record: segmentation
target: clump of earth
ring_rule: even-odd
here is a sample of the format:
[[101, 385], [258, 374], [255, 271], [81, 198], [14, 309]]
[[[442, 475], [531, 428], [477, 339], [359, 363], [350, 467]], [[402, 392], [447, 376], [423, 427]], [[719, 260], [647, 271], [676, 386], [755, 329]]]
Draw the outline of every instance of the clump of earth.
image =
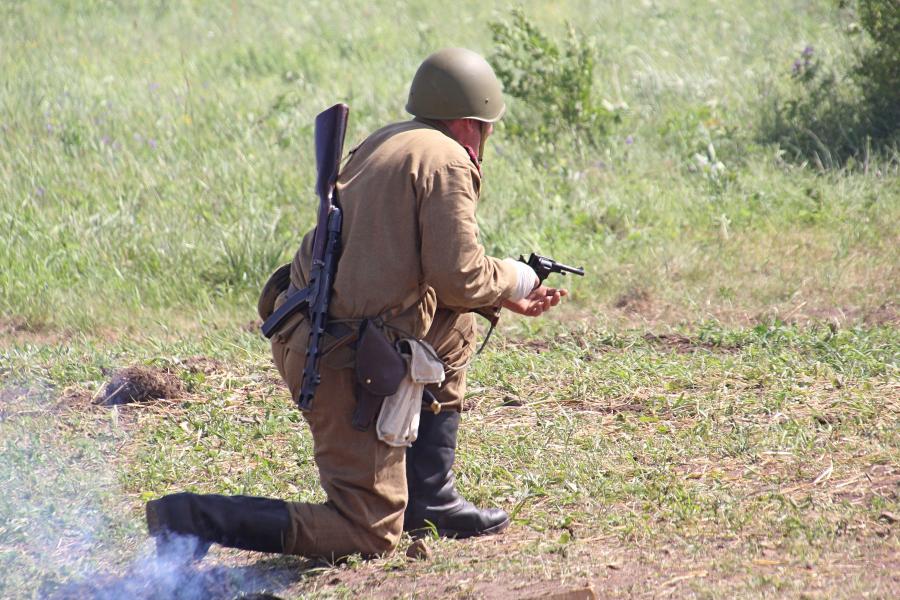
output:
[[180, 380], [173, 373], [157, 368], [145, 366], [130, 366], [115, 372], [105, 387], [97, 403], [108, 406], [159, 399], [173, 398], [179, 396], [183, 390]]

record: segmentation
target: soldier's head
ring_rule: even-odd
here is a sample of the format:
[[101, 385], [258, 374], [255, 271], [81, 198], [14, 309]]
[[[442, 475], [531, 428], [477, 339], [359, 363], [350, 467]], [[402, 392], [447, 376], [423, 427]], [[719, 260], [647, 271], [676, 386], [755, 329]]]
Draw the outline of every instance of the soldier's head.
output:
[[406, 110], [411, 114], [420, 118], [444, 121], [455, 137], [478, 138], [475, 143], [479, 148], [479, 158], [483, 155], [484, 142], [492, 130], [492, 124], [502, 118], [506, 108], [503, 98], [501, 84], [490, 66], [483, 57], [473, 51], [461, 48], [447, 48], [434, 53], [425, 59], [418, 69], [411, 84]]

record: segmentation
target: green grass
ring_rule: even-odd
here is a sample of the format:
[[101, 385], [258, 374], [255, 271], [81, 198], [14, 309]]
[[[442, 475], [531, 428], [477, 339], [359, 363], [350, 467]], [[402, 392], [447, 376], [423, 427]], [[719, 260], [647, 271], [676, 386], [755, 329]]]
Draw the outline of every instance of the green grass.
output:
[[[336, 15], [326, 4], [241, 6], [226, 2], [171, 5], [30, 2], [5, 5], [0, 56], [4, 117], [0, 150], [0, 224], [7, 233], [0, 248], [0, 303], [21, 329], [116, 327], [155, 323], [249, 315], [256, 290], [272, 268], [287, 258], [313, 218], [311, 125], [314, 114], [337, 99], [351, 103], [350, 143], [387, 121], [401, 119], [407, 84], [421, 56], [440, 45], [461, 44], [491, 52], [487, 21], [508, 18], [506, 5], [459, 5], [465, 27], [423, 4], [403, 12], [351, 2]], [[783, 163], [777, 148], [758, 144], [754, 124], [789, 71], [795, 50], [807, 43], [848, 52], [829, 9], [807, 2], [771, 3], [748, 1], [728, 4], [555, 3], [553, 8], [525, 4], [526, 12], [551, 34], [560, 34], [563, 21], [571, 17], [599, 42], [602, 58], [595, 87], [603, 99], [629, 105], [623, 121], [596, 152], [560, 147], [550, 163], [533, 168], [528, 145], [504, 137], [502, 127], [490, 145], [482, 219], [485, 242], [492, 252], [509, 256], [535, 248], [587, 266], [591, 277], [572, 286], [587, 305], [602, 308], [637, 286], [679, 312], [717, 314], [703, 305], [731, 304], [750, 313], [788, 307], [793, 294], [809, 295], [810, 304], [831, 307], [839, 300], [870, 311], [868, 290], [879, 285], [881, 297], [896, 295], [897, 261], [888, 251], [897, 243], [898, 185], [896, 156], [874, 157], [867, 175], [839, 171], [825, 174]], [[763, 288], [741, 289], [727, 272], [756, 269], [762, 249], [776, 262]], [[718, 178], [696, 169], [696, 154], [707, 154], [710, 143], [727, 170]], [[790, 268], [799, 249], [815, 289], [799, 289]]]
[[[807, 44], [839, 64], [850, 61], [852, 50], [830, 1], [588, 2], [518, 3], [546, 34], [560, 39], [569, 20], [598, 43], [601, 55], [593, 89], [623, 116], [595, 149], [563, 144], [544, 156], [500, 127], [489, 143], [480, 224], [488, 251], [501, 257], [536, 251], [587, 269], [587, 278], [566, 280], [573, 294], [565, 309], [543, 320], [505, 319], [500, 338], [474, 367], [460, 453], [459, 486], [471, 500], [511, 510], [515, 524], [503, 538], [466, 543], [432, 542], [433, 560], [410, 563], [400, 554], [376, 561], [324, 566], [217, 551], [208, 563], [230, 568], [256, 564], [297, 575], [280, 596], [527, 596], [593, 581], [606, 595], [891, 597], [900, 587], [896, 522], [900, 457], [898, 362], [900, 160], [890, 149], [872, 156], [865, 167], [826, 170], [798, 163], [762, 135], [772, 102], [789, 87], [791, 62]], [[288, 400], [254, 326], [256, 294], [271, 270], [288, 259], [314, 218], [312, 118], [339, 99], [352, 106], [348, 145], [403, 114], [407, 84], [421, 59], [439, 46], [462, 45], [491, 54], [490, 20], [509, 20], [509, 3], [327, 3], [35, 1], [0, 4], [0, 485], [0, 597], [40, 596], [97, 572], [121, 573], [147, 549], [141, 510], [146, 499], [180, 489], [321, 500], [307, 430]], [[89, 403], [111, 371], [133, 363], [170, 369], [181, 378], [187, 393], [177, 400], [110, 410]], [[703, 166], [714, 155], [724, 172]]]
[[[504, 506], [516, 519], [508, 541], [515, 552], [500, 557], [502, 579], [566, 578], [572, 557], [592, 552], [599, 537], [607, 548], [645, 549], [687, 544], [695, 561], [714, 561], [716, 576], [726, 582], [754, 560], [812, 564], [823, 577], [863, 530], [869, 549], [888, 556], [898, 550], [883, 514], [896, 514], [900, 436], [897, 376], [900, 340], [894, 327], [840, 330], [775, 326], [735, 331], [707, 324], [691, 336], [653, 338], [634, 331], [555, 327], [542, 340], [524, 341], [512, 330], [475, 365], [460, 449], [459, 488], [475, 503]], [[48, 382], [26, 394], [7, 393], [0, 429], [5, 443], [2, 480], [9, 482], [0, 512], [13, 517], [0, 531], [3, 548], [28, 549], [27, 557], [8, 551], [7, 590], [44, 584], [46, 590], [93, 569], [121, 569], [146, 542], [140, 522], [143, 502], [157, 495], [183, 489], [321, 501], [308, 433], [272, 373], [264, 345], [251, 333], [177, 341], [150, 348], [134, 342], [109, 343], [102, 350], [86, 340], [70, 344], [67, 350], [32, 344], [5, 353], [4, 358], [21, 379]], [[189, 391], [179, 400], [112, 410], [88, 404], [103, 381], [102, 369], [116, 363], [140, 363], [173, 368]], [[351, 567], [350, 574], [388, 567], [411, 579], [470, 566], [465, 545], [440, 543], [436, 561], [419, 566], [392, 559]], [[702, 547], [710, 540], [729, 540], [731, 567]], [[289, 588], [295, 593], [311, 592], [322, 580], [314, 576]], [[763, 593], [768, 586], [742, 578], [734, 589]], [[527, 565], [538, 559], [546, 562], [543, 575]], [[42, 544], [61, 538], [63, 551]]]

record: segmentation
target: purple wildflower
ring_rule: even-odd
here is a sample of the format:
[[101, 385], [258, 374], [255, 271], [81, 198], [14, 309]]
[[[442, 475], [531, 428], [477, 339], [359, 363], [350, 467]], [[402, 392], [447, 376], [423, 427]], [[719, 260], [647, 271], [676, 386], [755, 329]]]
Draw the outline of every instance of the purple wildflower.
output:
[[48, 133], [52, 133], [54, 129], [52, 124], [50, 123], [46, 123], [46, 130]]
[[625, 144], [628, 145], [632, 145], [634, 142], [634, 138], [632, 135], [628, 135], [625, 139]]
[[154, 93], [159, 90], [160, 86], [159, 83], [153, 82], [152, 82], [148, 85], [148, 89], [150, 93]]
[[801, 54], [804, 58], [808, 58], [812, 56], [814, 49], [811, 45], [807, 45], [804, 49]]
[[101, 139], [102, 144], [109, 146], [111, 143], [111, 139], [108, 135], [104, 135]]
[[45, 190], [42, 186], [37, 186], [34, 191], [35, 195], [38, 197], [43, 197], [45, 194]]
[[148, 145], [152, 148], [150, 149], [156, 150], [158, 146], [157, 142], [155, 139], [151, 138], [148, 141]]
[[793, 64], [792, 71], [794, 75], [795, 75], [799, 74], [803, 67], [803, 63], [800, 59], [796, 59]]

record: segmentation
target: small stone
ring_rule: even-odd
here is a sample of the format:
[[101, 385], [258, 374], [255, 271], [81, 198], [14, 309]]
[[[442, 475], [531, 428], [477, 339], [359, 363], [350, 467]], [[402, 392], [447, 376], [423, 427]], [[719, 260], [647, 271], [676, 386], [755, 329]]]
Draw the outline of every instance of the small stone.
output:
[[885, 521], [891, 524], [896, 523], [900, 521], [900, 517], [893, 513], [887, 511], [883, 511], [879, 516], [880, 519]]
[[525, 404], [518, 398], [514, 396], [510, 395], [505, 395], [501, 405], [505, 407], [521, 407]]
[[411, 559], [418, 560], [430, 560], [432, 553], [423, 539], [417, 539], [409, 546], [406, 552], [406, 556]]
[[592, 585], [589, 584], [583, 587], [567, 589], [559, 589], [555, 591], [544, 590], [539, 596], [528, 597], [526, 600], [536, 600], [539, 598], [542, 600], [597, 600], [598, 596]]

